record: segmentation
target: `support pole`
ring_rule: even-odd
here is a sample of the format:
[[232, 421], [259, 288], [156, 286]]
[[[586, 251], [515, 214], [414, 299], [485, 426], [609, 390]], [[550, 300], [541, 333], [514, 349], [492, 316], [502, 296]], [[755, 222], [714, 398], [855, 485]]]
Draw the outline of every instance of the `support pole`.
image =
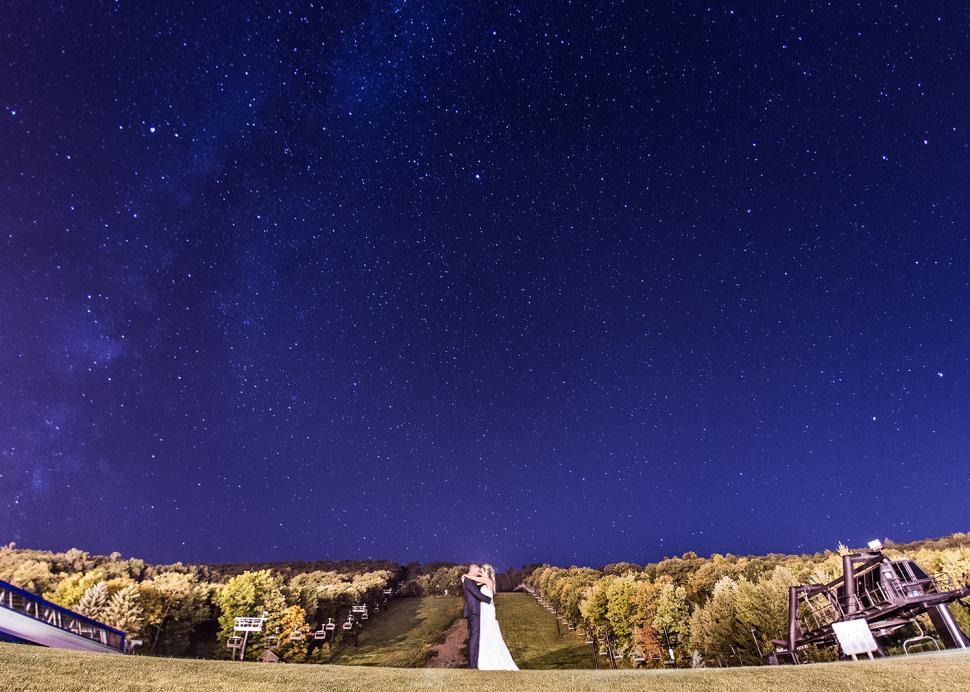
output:
[[844, 596], [846, 603], [846, 615], [850, 617], [858, 610], [858, 601], [856, 591], [856, 583], [854, 577], [854, 570], [853, 557], [850, 553], [842, 556], [844, 579]]
[[244, 634], [243, 643], [241, 649], [240, 657], [239, 661], [243, 661], [244, 659], [246, 647], [248, 641], [249, 631], [246, 631]]
[[939, 604], [930, 608], [927, 613], [945, 648], [950, 649], [965, 649], [970, 648], [970, 642], [953, 617], [947, 604]]

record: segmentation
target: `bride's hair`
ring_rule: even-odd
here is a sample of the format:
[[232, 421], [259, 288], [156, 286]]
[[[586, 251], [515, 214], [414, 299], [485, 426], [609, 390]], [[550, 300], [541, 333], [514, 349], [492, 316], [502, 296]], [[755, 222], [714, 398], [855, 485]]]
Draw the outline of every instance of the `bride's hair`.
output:
[[485, 573], [491, 581], [493, 589], [497, 591], [496, 577], [496, 573], [494, 567], [490, 564], [486, 563], [480, 566]]

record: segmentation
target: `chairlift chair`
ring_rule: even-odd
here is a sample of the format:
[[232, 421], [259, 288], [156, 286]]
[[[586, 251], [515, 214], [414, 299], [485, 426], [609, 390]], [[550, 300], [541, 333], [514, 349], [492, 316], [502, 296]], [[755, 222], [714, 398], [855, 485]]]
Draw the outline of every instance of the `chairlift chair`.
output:
[[911, 622], [915, 627], [917, 631], [917, 635], [904, 641], [903, 648], [905, 655], [911, 655], [910, 648], [916, 646], [925, 647], [932, 646], [937, 651], [941, 650], [939, 644], [934, 637], [927, 635], [916, 618], [912, 618]]
[[327, 630], [322, 628], [313, 633], [314, 640], [321, 641], [326, 639]]
[[361, 613], [360, 618], [361, 620], [365, 620], [369, 619], [369, 614], [365, 611]]
[[335, 625], [334, 620], [331, 616], [329, 619], [328, 617], [328, 621], [324, 626], [325, 631], [334, 631], [336, 628], [336, 623]]
[[238, 636], [230, 636], [227, 640], [226, 647], [232, 649], [236, 649], [241, 648], [242, 644], [242, 637]]
[[300, 641], [304, 639], [305, 635], [298, 627], [294, 627], [293, 631], [290, 633], [289, 638], [292, 641]]
[[354, 622], [353, 618], [351, 615], [342, 625], [342, 629], [345, 630], [349, 630], [353, 628]]
[[267, 636], [266, 643], [267, 648], [273, 648], [278, 644], [279, 640], [279, 631], [277, 628], [276, 632]]

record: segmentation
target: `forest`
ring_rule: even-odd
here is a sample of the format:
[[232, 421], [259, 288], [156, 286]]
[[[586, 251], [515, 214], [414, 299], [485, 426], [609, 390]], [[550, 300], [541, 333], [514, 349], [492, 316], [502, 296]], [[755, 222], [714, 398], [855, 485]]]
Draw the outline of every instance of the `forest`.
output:
[[[588, 633], [598, 642], [608, 641], [620, 657], [642, 662], [647, 667], [664, 665], [670, 640], [677, 666], [727, 666], [759, 664], [774, 649], [770, 640], [784, 637], [787, 627], [789, 586], [800, 583], [827, 583], [841, 574], [841, 555], [851, 550], [840, 544], [837, 550], [798, 555], [772, 554], [757, 556], [713, 555], [705, 559], [690, 552], [652, 564], [616, 563], [600, 568], [542, 566], [532, 572], [527, 582], [538, 596], [550, 604], [569, 626]], [[901, 544], [883, 540], [885, 554], [894, 559], [905, 557], [916, 560], [929, 574], [947, 574], [955, 585], [967, 583], [970, 572], [970, 533], [957, 533], [948, 537]], [[806, 651], [809, 660], [821, 661], [837, 659], [839, 653], [832, 646]], [[970, 633], [970, 617], [966, 603], [957, 603], [951, 610], [963, 630]], [[899, 643], [890, 642], [890, 653], [895, 653]], [[905, 629], [898, 638], [913, 635]], [[923, 628], [933, 631], [927, 619]]]
[[[403, 565], [389, 561], [322, 561], [196, 565], [179, 563], [158, 565], [115, 553], [102, 557], [77, 549], [59, 552], [19, 548], [12, 543], [0, 548], [0, 578], [128, 633], [143, 643], [132, 652], [141, 655], [228, 658], [237, 650], [230, 647], [235, 617], [267, 614], [263, 632], [252, 634], [245, 656], [251, 660], [270, 647], [286, 662], [329, 662], [342, 647], [353, 646], [362, 625], [359, 608], [366, 607], [370, 617], [378, 617], [390, 598], [457, 595], [465, 566], [445, 562]], [[552, 607], [565, 625], [600, 642], [608, 638], [617, 655], [648, 667], [664, 665], [669, 643], [678, 667], [756, 665], [771, 648], [770, 640], [782, 637], [786, 628], [788, 587], [794, 583], [831, 581], [840, 571], [840, 554], [849, 549], [841, 545], [835, 550], [811, 554], [721, 555], [702, 557], [690, 552], [649, 564], [617, 563], [599, 567], [528, 565], [498, 574], [499, 590], [527, 588]], [[948, 574], [955, 583], [965, 583], [970, 572], [970, 534], [958, 533], [948, 537], [901, 544], [884, 541], [887, 555], [915, 559], [927, 572]], [[970, 631], [970, 617], [965, 606], [956, 605], [953, 613], [965, 631]], [[830, 660], [837, 655], [831, 648], [810, 651], [812, 660]], [[343, 628], [352, 614], [353, 626]]]

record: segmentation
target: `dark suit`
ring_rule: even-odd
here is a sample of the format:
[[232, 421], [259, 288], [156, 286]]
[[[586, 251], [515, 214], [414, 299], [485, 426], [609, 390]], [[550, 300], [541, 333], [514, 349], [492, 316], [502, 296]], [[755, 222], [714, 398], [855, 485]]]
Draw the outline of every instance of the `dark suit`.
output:
[[480, 588], [475, 582], [463, 578], [464, 614], [468, 624], [468, 650], [469, 668], [478, 668], [478, 659], [480, 632], [480, 602], [491, 603], [491, 598], [482, 594]]

